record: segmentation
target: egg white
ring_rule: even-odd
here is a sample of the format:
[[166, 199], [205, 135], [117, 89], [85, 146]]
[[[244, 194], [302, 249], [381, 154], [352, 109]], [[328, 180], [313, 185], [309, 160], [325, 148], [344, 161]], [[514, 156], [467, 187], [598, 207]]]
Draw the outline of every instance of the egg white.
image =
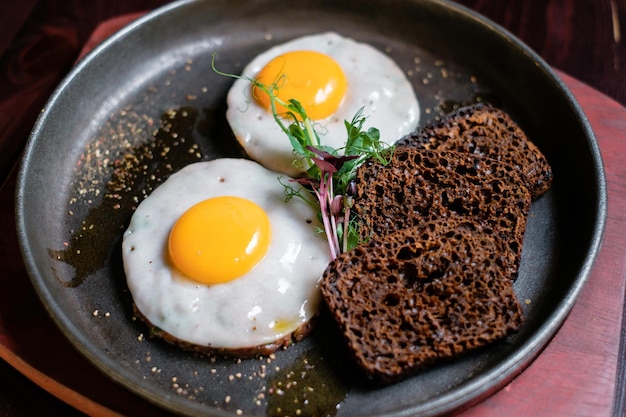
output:
[[[122, 252], [127, 282], [136, 307], [149, 322], [179, 340], [196, 345], [221, 349], [236, 349], [265, 345], [288, 335], [316, 315], [320, 299], [317, 283], [329, 260], [327, 242], [315, 234], [315, 213], [308, 204], [297, 198], [285, 202], [284, 189], [277, 179], [279, 174], [268, 170], [253, 161], [242, 159], [217, 159], [210, 161], [191, 164], [171, 176], [138, 206], [123, 237]], [[167, 251], [168, 235], [174, 223], [189, 208], [202, 200], [223, 195], [247, 198], [264, 208], [271, 222], [272, 241], [268, 253], [248, 274], [225, 284], [203, 285], [188, 278], [174, 268], [168, 260]]]
[[[419, 103], [412, 86], [403, 72], [391, 58], [368, 44], [360, 43], [332, 32], [298, 38], [276, 46], [256, 56], [244, 69], [241, 75], [252, 80], [269, 61], [283, 53], [296, 50], [311, 50], [329, 55], [341, 66], [348, 81], [348, 90], [343, 102], [332, 116], [316, 122], [316, 130], [321, 138], [322, 144], [338, 149], [344, 147], [347, 135], [344, 121], [351, 121], [360, 108], [364, 108], [363, 115], [367, 117], [364, 128], [376, 127], [380, 130], [382, 141], [390, 145], [415, 129], [418, 124], [420, 115]], [[293, 164], [294, 156], [290, 142], [274, 120], [272, 114], [251, 98], [250, 81], [238, 78], [234, 83], [227, 96], [227, 119], [235, 136], [247, 155], [269, 169], [292, 176], [299, 176], [303, 170]]]

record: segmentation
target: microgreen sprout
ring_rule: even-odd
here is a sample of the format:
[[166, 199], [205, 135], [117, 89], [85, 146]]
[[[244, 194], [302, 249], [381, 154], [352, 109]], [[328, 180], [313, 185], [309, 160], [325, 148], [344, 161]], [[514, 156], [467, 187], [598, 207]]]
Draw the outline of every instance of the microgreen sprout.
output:
[[[296, 99], [282, 100], [277, 96], [282, 81], [281, 77], [268, 85], [247, 77], [222, 72], [216, 69], [214, 54], [212, 65], [214, 71], [220, 75], [247, 80], [251, 83], [256, 94], [267, 94], [270, 99], [271, 111], [276, 122], [289, 139], [295, 154], [299, 156], [306, 171], [303, 177], [289, 180], [302, 185], [317, 201], [318, 214], [328, 241], [331, 259], [336, 258], [340, 253], [348, 251], [359, 243], [358, 230], [358, 220], [350, 212], [354, 202], [355, 184], [354, 180], [359, 166], [371, 157], [384, 164], [390, 161], [394, 147], [381, 142], [379, 130], [375, 128], [363, 129], [366, 118], [363, 114], [363, 108], [359, 109], [351, 121], [344, 121], [347, 137], [344, 148], [336, 149], [323, 145], [314, 127], [314, 123], [308, 116], [303, 106]], [[287, 200], [297, 196], [310, 203], [309, 199], [288, 183], [281, 182], [285, 187], [285, 193]], [[277, 113], [277, 103], [287, 110], [281, 113]]]

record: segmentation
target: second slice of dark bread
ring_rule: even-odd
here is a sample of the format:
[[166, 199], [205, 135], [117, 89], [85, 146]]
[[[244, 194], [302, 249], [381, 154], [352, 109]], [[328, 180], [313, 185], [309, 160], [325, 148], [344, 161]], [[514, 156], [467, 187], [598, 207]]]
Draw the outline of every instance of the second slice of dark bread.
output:
[[449, 151], [433, 151], [414, 148], [397, 147], [391, 161], [388, 165], [371, 160], [360, 166], [355, 177], [356, 189], [353, 209], [361, 223], [359, 232], [362, 240], [380, 237], [393, 232], [437, 219], [460, 215], [467, 217], [473, 217], [487, 221], [499, 237], [508, 244], [507, 256], [514, 276], [519, 266], [527, 218], [531, 202], [530, 194], [516, 170], [508, 164], [492, 159], [465, 153]]
[[407, 377], [437, 362], [453, 358], [505, 337], [519, 328], [524, 320], [521, 307], [513, 291], [508, 262], [501, 249], [499, 239], [490, 226], [478, 220], [455, 216], [445, 219], [436, 219], [374, 239], [340, 255], [328, 265], [320, 282], [320, 288], [324, 299], [348, 346], [358, 365], [372, 381], [390, 383]]
[[470, 106], [463, 107], [431, 123], [398, 141], [398, 146], [410, 146], [427, 149], [451, 150], [470, 153], [496, 159], [510, 164], [520, 171], [527, 187], [528, 187], [534, 200], [538, 198], [546, 192], [551, 184], [553, 176], [551, 167], [544, 155], [514, 120], [504, 111], [486, 103], [481, 103]]

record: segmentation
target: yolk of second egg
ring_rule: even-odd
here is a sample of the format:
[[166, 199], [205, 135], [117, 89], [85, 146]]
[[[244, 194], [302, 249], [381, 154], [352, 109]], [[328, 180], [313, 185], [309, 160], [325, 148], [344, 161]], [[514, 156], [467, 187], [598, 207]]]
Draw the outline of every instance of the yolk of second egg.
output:
[[231, 196], [223, 196], [205, 200], [191, 207], [178, 219], [170, 232], [168, 246], [170, 258], [176, 267], [187, 276], [197, 281], [208, 284], [224, 283], [242, 276], [256, 265], [267, 253], [271, 238], [271, 228], [268, 216], [262, 208], [250, 200]]
[[[342, 102], [348, 87], [348, 82], [342, 69], [336, 61], [327, 55], [313, 51], [292, 51], [278, 56], [268, 63], [257, 75], [257, 80], [268, 86], [275, 84], [278, 91], [273, 91], [274, 95], [285, 102], [290, 99], [295, 99], [304, 107], [308, 117], [314, 120], [321, 120], [333, 114]], [[270, 110], [270, 98], [267, 94], [257, 91], [253, 86], [253, 95], [262, 106]], [[281, 113], [286, 111], [284, 107], [277, 105], [277, 111]]]

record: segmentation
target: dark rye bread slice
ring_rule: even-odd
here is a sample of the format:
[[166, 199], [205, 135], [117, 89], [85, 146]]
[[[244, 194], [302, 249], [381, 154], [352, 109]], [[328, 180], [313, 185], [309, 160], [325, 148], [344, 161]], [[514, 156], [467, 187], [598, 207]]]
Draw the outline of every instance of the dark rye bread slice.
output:
[[450, 150], [475, 154], [499, 160], [510, 164], [520, 171], [527, 187], [531, 192], [534, 201], [547, 191], [551, 184], [553, 176], [552, 169], [544, 155], [507, 113], [487, 103], [480, 103], [474, 105], [461, 108], [429, 124], [399, 140], [398, 146], [409, 146], [428, 149]]
[[328, 265], [320, 282], [321, 293], [357, 364], [372, 381], [383, 383], [392, 383], [409, 376], [435, 363], [453, 358], [506, 337], [522, 325], [523, 315], [521, 307], [513, 291], [506, 257], [502, 255], [499, 239], [490, 226], [475, 219], [453, 218], [431, 220], [370, 241], [340, 255]]
[[514, 168], [508, 164], [476, 155], [450, 151], [433, 151], [414, 148], [397, 147], [390, 163], [385, 165], [371, 159], [359, 167], [355, 176], [356, 190], [353, 209], [360, 222], [359, 234], [362, 240], [384, 236], [397, 230], [455, 215], [478, 218], [487, 221], [508, 246], [507, 256], [514, 276], [519, 266], [527, 217], [531, 202], [530, 194]]

